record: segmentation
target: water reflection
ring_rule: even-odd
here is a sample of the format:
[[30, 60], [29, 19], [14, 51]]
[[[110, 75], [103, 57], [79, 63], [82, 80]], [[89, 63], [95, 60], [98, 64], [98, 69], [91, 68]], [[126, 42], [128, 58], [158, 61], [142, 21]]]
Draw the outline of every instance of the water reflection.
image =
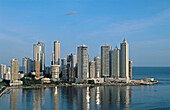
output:
[[53, 102], [52, 100], [53, 104], [53, 110], [59, 110], [60, 105], [59, 102], [59, 88], [57, 87], [53, 87], [55, 88], [51, 88], [51, 95]]
[[44, 89], [34, 89], [33, 94], [33, 110], [41, 110], [42, 107], [43, 109], [44, 103]]
[[[10, 107], [12, 110], [23, 109], [27, 110], [31, 109], [36, 110], [48, 109], [59, 110], [79, 110], [100, 109], [115, 109], [128, 110], [130, 109], [132, 94], [132, 90], [131, 86], [124, 86], [120, 87], [114, 86], [109, 86], [89, 87], [76, 87], [72, 86], [74, 87], [57, 87], [49, 88], [43, 89], [45, 88], [35, 89], [15, 89], [11, 90], [10, 97]], [[17, 98], [20, 97], [22, 98]]]
[[11, 110], [17, 110], [18, 108], [17, 104], [18, 106], [18, 90], [17, 89], [13, 89], [11, 92], [10, 97], [10, 106]]

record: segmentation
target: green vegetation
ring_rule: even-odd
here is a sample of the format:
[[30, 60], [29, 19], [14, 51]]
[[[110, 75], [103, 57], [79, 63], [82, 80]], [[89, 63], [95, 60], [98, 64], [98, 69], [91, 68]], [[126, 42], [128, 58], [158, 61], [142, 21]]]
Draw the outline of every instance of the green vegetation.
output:
[[95, 80], [88, 80], [88, 84], [95, 84], [94, 81]]
[[21, 79], [23, 82], [24, 87], [25, 86], [29, 86], [37, 84], [41, 84], [41, 80], [37, 80], [33, 79], [32, 80], [23, 78]]
[[0, 86], [6, 86], [8, 85], [4, 82], [0, 82]]

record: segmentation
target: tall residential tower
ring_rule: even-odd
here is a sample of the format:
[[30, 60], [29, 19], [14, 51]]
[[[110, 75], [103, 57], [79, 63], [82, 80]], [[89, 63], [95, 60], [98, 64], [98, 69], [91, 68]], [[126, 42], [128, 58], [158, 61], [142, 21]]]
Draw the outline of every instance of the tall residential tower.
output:
[[83, 45], [78, 47], [77, 48], [77, 56], [78, 70], [78, 79], [85, 79], [89, 78], [89, 56], [87, 48], [89, 48], [87, 46]]
[[95, 63], [95, 76], [96, 78], [100, 78], [101, 76], [101, 58], [98, 56], [97, 55], [94, 59]]
[[103, 77], [109, 77], [110, 76], [109, 71], [110, 71], [109, 68], [109, 60], [110, 62], [109, 57], [109, 51], [111, 50], [111, 46], [110, 46], [106, 44], [106, 45], [101, 47], [101, 73]]
[[116, 47], [114, 50], [110, 51], [110, 71], [111, 77], [118, 78], [119, 78], [120, 74], [120, 52], [118, 48]]
[[53, 58], [52, 59], [52, 63], [51, 68], [52, 78], [59, 78], [59, 74], [60, 70], [59, 71], [60, 63], [60, 42], [59, 44], [58, 40], [54, 42], [54, 52], [52, 56]]
[[12, 59], [11, 62], [11, 81], [13, 82], [18, 80], [19, 78], [18, 79], [19, 74], [18, 76], [19, 70], [19, 65], [18, 60]]
[[54, 64], [59, 65], [60, 65], [60, 43], [58, 41], [58, 40], [54, 42]]
[[45, 70], [45, 56], [44, 43], [40, 42], [37, 43], [39, 44], [34, 44], [34, 53], [33, 51], [34, 55], [33, 53], [34, 59], [34, 61], [39, 61], [40, 63], [40, 72], [44, 72]]
[[120, 44], [120, 77], [123, 78], [129, 79], [129, 48], [128, 44], [126, 40], [122, 40], [124, 41]]

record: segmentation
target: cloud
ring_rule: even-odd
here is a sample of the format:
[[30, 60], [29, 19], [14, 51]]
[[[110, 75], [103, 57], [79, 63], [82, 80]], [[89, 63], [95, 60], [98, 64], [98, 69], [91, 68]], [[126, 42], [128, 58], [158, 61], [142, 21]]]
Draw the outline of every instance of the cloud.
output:
[[63, 15], [66, 15], [64, 16], [71, 15], [79, 14], [79, 12], [70, 12]]
[[[105, 25], [102, 24], [104, 28], [92, 31], [88, 36], [92, 37], [93, 36], [98, 36], [102, 35], [106, 36], [110, 37], [109, 36], [113, 37], [113, 36], [117, 37], [118, 36], [125, 36], [141, 32], [143, 32], [148, 29], [147, 28], [158, 24], [164, 21], [169, 19], [170, 17], [170, 9], [166, 10], [162, 12], [147, 18], [139, 19], [127, 20], [119, 22], [115, 22]], [[93, 21], [89, 21], [91, 22], [87, 24], [90, 24], [94, 23]], [[107, 21], [106, 22], [107, 24]]]
[[12, 42], [17, 44], [21, 44], [22, 45], [27, 43], [23, 40], [18, 38], [17, 38], [14, 36], [12, 36], [0, 33], [0, 40], [10, 42]]

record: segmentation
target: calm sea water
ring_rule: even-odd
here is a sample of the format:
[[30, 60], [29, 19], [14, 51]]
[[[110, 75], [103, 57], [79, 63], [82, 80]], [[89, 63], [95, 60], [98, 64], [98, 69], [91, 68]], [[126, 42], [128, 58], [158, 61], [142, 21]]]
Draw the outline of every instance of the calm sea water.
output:
[[150, 78], [154, 78], [160, 82], [160, 83], [156, 85], [146, 86], [124, 86], [120, 87], [114, 86], [87, 87], [57, 87], [51, 88], [29, 89], [13, 89], [3, 95], [0, 99], [0, 110], [41, 110], [39, 109], [46, 110], [85, 110], [89, 109], [94, 110], [98, 109], [107, 110], [161, 110], [159, 109], [166, 110], [170, 110], [170, 68], [166, 67], [133, 67], [133, 79]]

